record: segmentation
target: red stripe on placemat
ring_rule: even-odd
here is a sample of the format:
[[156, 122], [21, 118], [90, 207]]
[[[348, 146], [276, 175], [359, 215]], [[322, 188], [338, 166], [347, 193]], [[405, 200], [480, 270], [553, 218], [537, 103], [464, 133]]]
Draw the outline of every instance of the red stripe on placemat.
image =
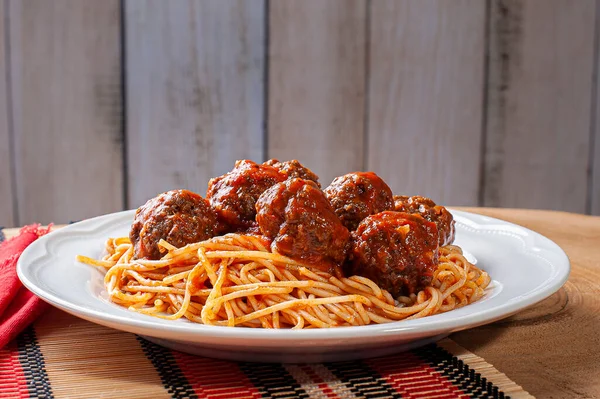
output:
[[455, 386], [446, 378], [437, 372], [421, 359], [410, 352], [406, 352], [397, 355], [383, 358], [367, 360], [366, 362], [372, 369], [376, 371], [395, 389], [401, 394], [403, 398], [413, 399], [424, 398], [447, 399], [454, 398], [466, 398], [470, 397], [460, 390]]
[[16, 343], [13, 341], [0, 350], [0, 398], [9, 398], [13, 399], [30, 398], [28, 387], [24, 372], [19, 360], [19, 352]]
[[261, 398], [261, 394], [243, 372], [241, 371], [236, 363], [194, 356], [175, 351], [171, 351], [173, 356], [181, 370], [199, 398]]

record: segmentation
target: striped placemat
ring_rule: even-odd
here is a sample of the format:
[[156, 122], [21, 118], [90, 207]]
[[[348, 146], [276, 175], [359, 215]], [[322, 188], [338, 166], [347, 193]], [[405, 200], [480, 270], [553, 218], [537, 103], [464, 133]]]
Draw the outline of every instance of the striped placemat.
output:
[[[53, 308], [6, 347], [0, 350], [0, 398], [270, 398], [504, 398], [531, 398], [530, 394], [482, 359], [448, 339], [397, 355], [367, 360], [313, 364], [269, 364], [225, 361], [189, 355], [153, 344], [136, 335], [111, 329], [82, 320]], [[6, 230], [3, 235], [9, 237], [15, 230]]]

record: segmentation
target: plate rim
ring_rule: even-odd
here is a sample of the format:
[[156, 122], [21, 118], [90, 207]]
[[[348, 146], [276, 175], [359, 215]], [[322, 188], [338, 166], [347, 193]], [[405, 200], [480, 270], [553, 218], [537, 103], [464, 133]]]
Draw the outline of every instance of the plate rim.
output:
[[[508, 317], [545, 299], [559, 290], [567, 281], [571, 271], [571, 263], [565, 251], [551, 239], [530, 229], [511, 222], [480, 214], [448, 208], [454, 215], [470, 220], [475, 219], [485, 220], [488, 228], [493, 224], [516, 227], [523, 230], [533, 237], [534, 242], [544, 241], [544, 247], [549, 248], [562, 259], [556, 262], [561, 265], [555, 277], [545, 281], [519, 301], [478, 312], [486, 315], [474, 320], [479, 313], [471, 313], [450, 319], [431, 320], [435, 315], [420, 319], [362, 326], [340, 327], [323, 329], [283, 330], [255, 328], [211, 326], [193, 323], [173, 323], [167, 327], [157, 323], [155, 318], [148, 316], [148, 320], [144, 320], [103, 312], [66, 300], [46, 291], [29, 278], [26, 262], [38, 251], [45, 247], [50, 239], [77, 231], [83, 232], [96, 231], [117, 223], [121, 218], [132, 217], [136, 210], [129, 210], [106, 214], [71, 224], [41, 237], [26, 248], [20, 257], [17, 266], [17, 275], [25, 287], [46, 302], [78, 317], [113, 328], [132, 332], [143, 329], [143, 334], [163, 338], [165, 332], [181, 334], [181, 340], [202, 342], [202, 338], [240, 339], [249, 340], [269, 340], [275, 343], [299, 340], [347, 340], [372, 338], [393, 335], [401, 335], [407, 338], [434, 335], [444, 332], [454, 332], [487, 324]], [[47, 250], [41, 255], [30, 260], [29, 264], [33, 265], [45, 256], [50, 256]], [[105, 222], [95, 226], [98, 222]]]

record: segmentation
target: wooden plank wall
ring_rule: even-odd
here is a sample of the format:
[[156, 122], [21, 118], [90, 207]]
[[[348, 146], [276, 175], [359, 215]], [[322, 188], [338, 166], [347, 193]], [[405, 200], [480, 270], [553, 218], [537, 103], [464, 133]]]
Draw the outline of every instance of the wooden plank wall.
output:
[[33, 222], [65, 222], [137, 206], [156, 193], [179, 186], [204, 193], [208, 178], [228, 171], [236, 159], [298, 158], [317, 172], [326, 186], [334, 176], [353, 170], [373, 170], [383, 176], [396, 192], [425, 194], [444, 204], [541, 208], [600, 214], [600, 132], [598, 113], [598, 0], [341, 0], [183, 0], [175, 2], [156, 0], [112, 0], [81, 2], [67, 0], [0, 0], [0, 226], [20, 225]]
[[485, 3], [468, 0], [438, 1], [385, 0], [372, 2], [371, 19], [368, 119], [368, 169], [379, 171], [395, 193], [420, 193], [447, 204], [477, 205], [480, 174], [481, 150], [485, 49]]
[[557, 209], [585, 213], [588, 191], [588, 176], [593, 84], [594, 42], [595, 0], [582, 0], [575, 3], [568, 0], [493, 1], [491, 9], [490, 54], [485, 157], [484, 204], [491, 206]]
[[118, 0], [75, 2], [68, 0], [10, 0], [7, 5], [9, 10], [8, 31], [10, 42], [11, 97], [13, 125], [17, 212], [16, 221], [20, 224], [35, 222], [47, 223], [53, 221], [62, 223], [122, 209], [123, 205], [121, 112], [120, 5]]
[[281, 159], [299, 159], [317, 173], [325, 187], [337, 176], [356, 170], [362, 170], [364, 165], [365, 79], [366, 24], [367, 2], [363, 0], [307, 0], [303, 1], [270, 1], [269, 21], [268, 150], [268, 156]]
[[595, 51], [594, 56], [594, 74], [595, 78], [593, 90], [593, 108], [594, 116], [592, 120], [590, 140], [590, 157], [589, 155], [590, 166], [588, 170], [589, 175], [588, 184], [588, 205], [587, 210], [596, 215], [600, 215], [600, 100], [600, 82], [598, 70], [600, 66], [600, 0], [597, 0], [596, 19]]
[[158, 193], [171, 189], [185, 187], [204, 194], [210, 177], [222, 174], [231, 169], [235, 160], [247, 158], [259, 161], [264, 157], [263, 151], [265, 8], [265, 0], [202, 1], [188, 0], [174, 2], [159, 0], [130, 0], [125, 3], [126, 29], [126, 52], [128, 197], [130, 206], [137, 207]]
[[[10, 113], [8, 109], [9, 88], [7, 86], [7, 76], [8, 50], [6, 47], [6, 34], [5, 29], [0, 29], [0, 191], [2, 198], [0, 201], [0, 226], [12, 226], [16, 224], [13, 213], [13, 196], [11, 184], [11, 166], [10, 151], [11, 145], [9, 132], [10, 128], [8, 117]], [[0, 23], [4, 27], [5, 15], [5, 8], [0, 6]]]

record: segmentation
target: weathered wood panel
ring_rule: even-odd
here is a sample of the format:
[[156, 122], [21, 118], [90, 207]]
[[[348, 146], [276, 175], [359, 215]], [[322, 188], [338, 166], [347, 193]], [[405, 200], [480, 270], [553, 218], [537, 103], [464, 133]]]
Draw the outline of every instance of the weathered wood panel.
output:
[[[167, 188], [186, 187], [204, 194], [208, 178], [229, 171], [235, 159], [298, 158], [320, 175], [325, 186], [336, 175], [359, 169], [375, 170], [398, 192], [423, 194], [449, 205], [482, 205], [600, 212], [600, 106], [593, 110], [594, 54], [596, 0], [490, 0], [486, 43], [486, 2], [473, 0], [438, 1], [434, 0], [276, 0], [238, 0], [124, 1], [126, 32], [120, 32], [120, 0], [77, 2], [66, 0], [4, 0], [0, 9], [0, 172], [0, 226], [32, 222], [67, 221], [121, 209], [124, 201], [123, 178], [127, 174], [127, 197], [132, 208]], [[127, 137], [122, 139], [121, 65], [126, 65]], [[10, 157], [14, 157], [18, 213], [13, 216]], [[489, 53], [489, 76], [484, 76], [486, 49]], [[121, 60], [121, 40], [126, 40], [125, 58]], [[590, 142], [591, 119], [597, 124]], [[15, 151], [10, 154], [11, 133]]]
[[5, 43], [7, 26], [5, 24], [5, 10], [4, 3], [0, 1], [0, 199], [0, 226], [10, 227], [17, 225], [18, 221], [14, 220], [13, 215], [13, 192], [11, 186], [10, 142], [9, 135], [8, 109], [9, 101], [7, 87], [7, 68], [7, 64]]
[[594, 145], [591, 149], [589, 162], [588, 199], [588, 207], [587, 211], [594, 215], [600, 215], [600, 77], [598, 69], [600, 68], [600, 0], [596, 0], [596, 35], [595, 42], [596, 48], [594, 70], [596, 78], [594, 87], [595, 103], [594, 116], [592, 119], [594, 124], [591, 139]]
[[[592, 150], [592, 158], [591, 162], [592, 168], [590, 169], [591, 177], [588, 183], [589, 187], [589, 212], [593, 215], [600, 215], [600, 120], [598, 119], [600, 115], [600, 104], [597, 104], [596, 113], [596, 124], [594, 134], [594, 147]], [[599, 84], [597, 90], [600, 90], [600, 86]]]
[[231, 169], [235, 160], [247, 158], [259, 161], [263, 158], [263, 148], [265, 7], [263, 0], [186, 1], [168, 2], [160, 0], [148, 1], [131, 0], [126, 2], [127, 80], [127, 150], [129, 207], [136, 207], [160, 192], [175, 188], [187, 188], [204, 194], [210, 177], [224, 173]]
[[20, 223], [41, 222], [66, 222], [122, 209], [123, 204], [120, 63], [120, 5], [118, 0], [91, 1], [81, 2], [65, 0], [31, 0], [25, 1], [11, 0], [10, 5], [10, 32], [13, 115], [14, 121], [17, 191]]
[[493, 1], [491, 11], [489, 96], [485, 158], [484, 205], [491, 206], [556, 209], [585, 213], [586, 203], [591, 101], [593, 72], [595, 0], [581, 0], [574, 3], [568, 0]]
[[269, 28], [268, 145], [268, 157], [284, 160], [298, 159], [317, 173], [325, 187], [335, 176], [363, 169], [365, 101], [365, 72], [366, 26], [366, 2], [362, 0], [307, 0], [303, 1], [282, 0], [270, 2]]
[[426, 195], [443, 204], [456, 205], [477, 204], [480, 175], [480, 156], [483, 101], [485, 38], [485, 2], [458, 0], [450, 2], [431, 0], [420, 1], [400, 0], [372, 1], [370, 47], [369, 89], [368, 168], [380, 174], [397, 193]]

